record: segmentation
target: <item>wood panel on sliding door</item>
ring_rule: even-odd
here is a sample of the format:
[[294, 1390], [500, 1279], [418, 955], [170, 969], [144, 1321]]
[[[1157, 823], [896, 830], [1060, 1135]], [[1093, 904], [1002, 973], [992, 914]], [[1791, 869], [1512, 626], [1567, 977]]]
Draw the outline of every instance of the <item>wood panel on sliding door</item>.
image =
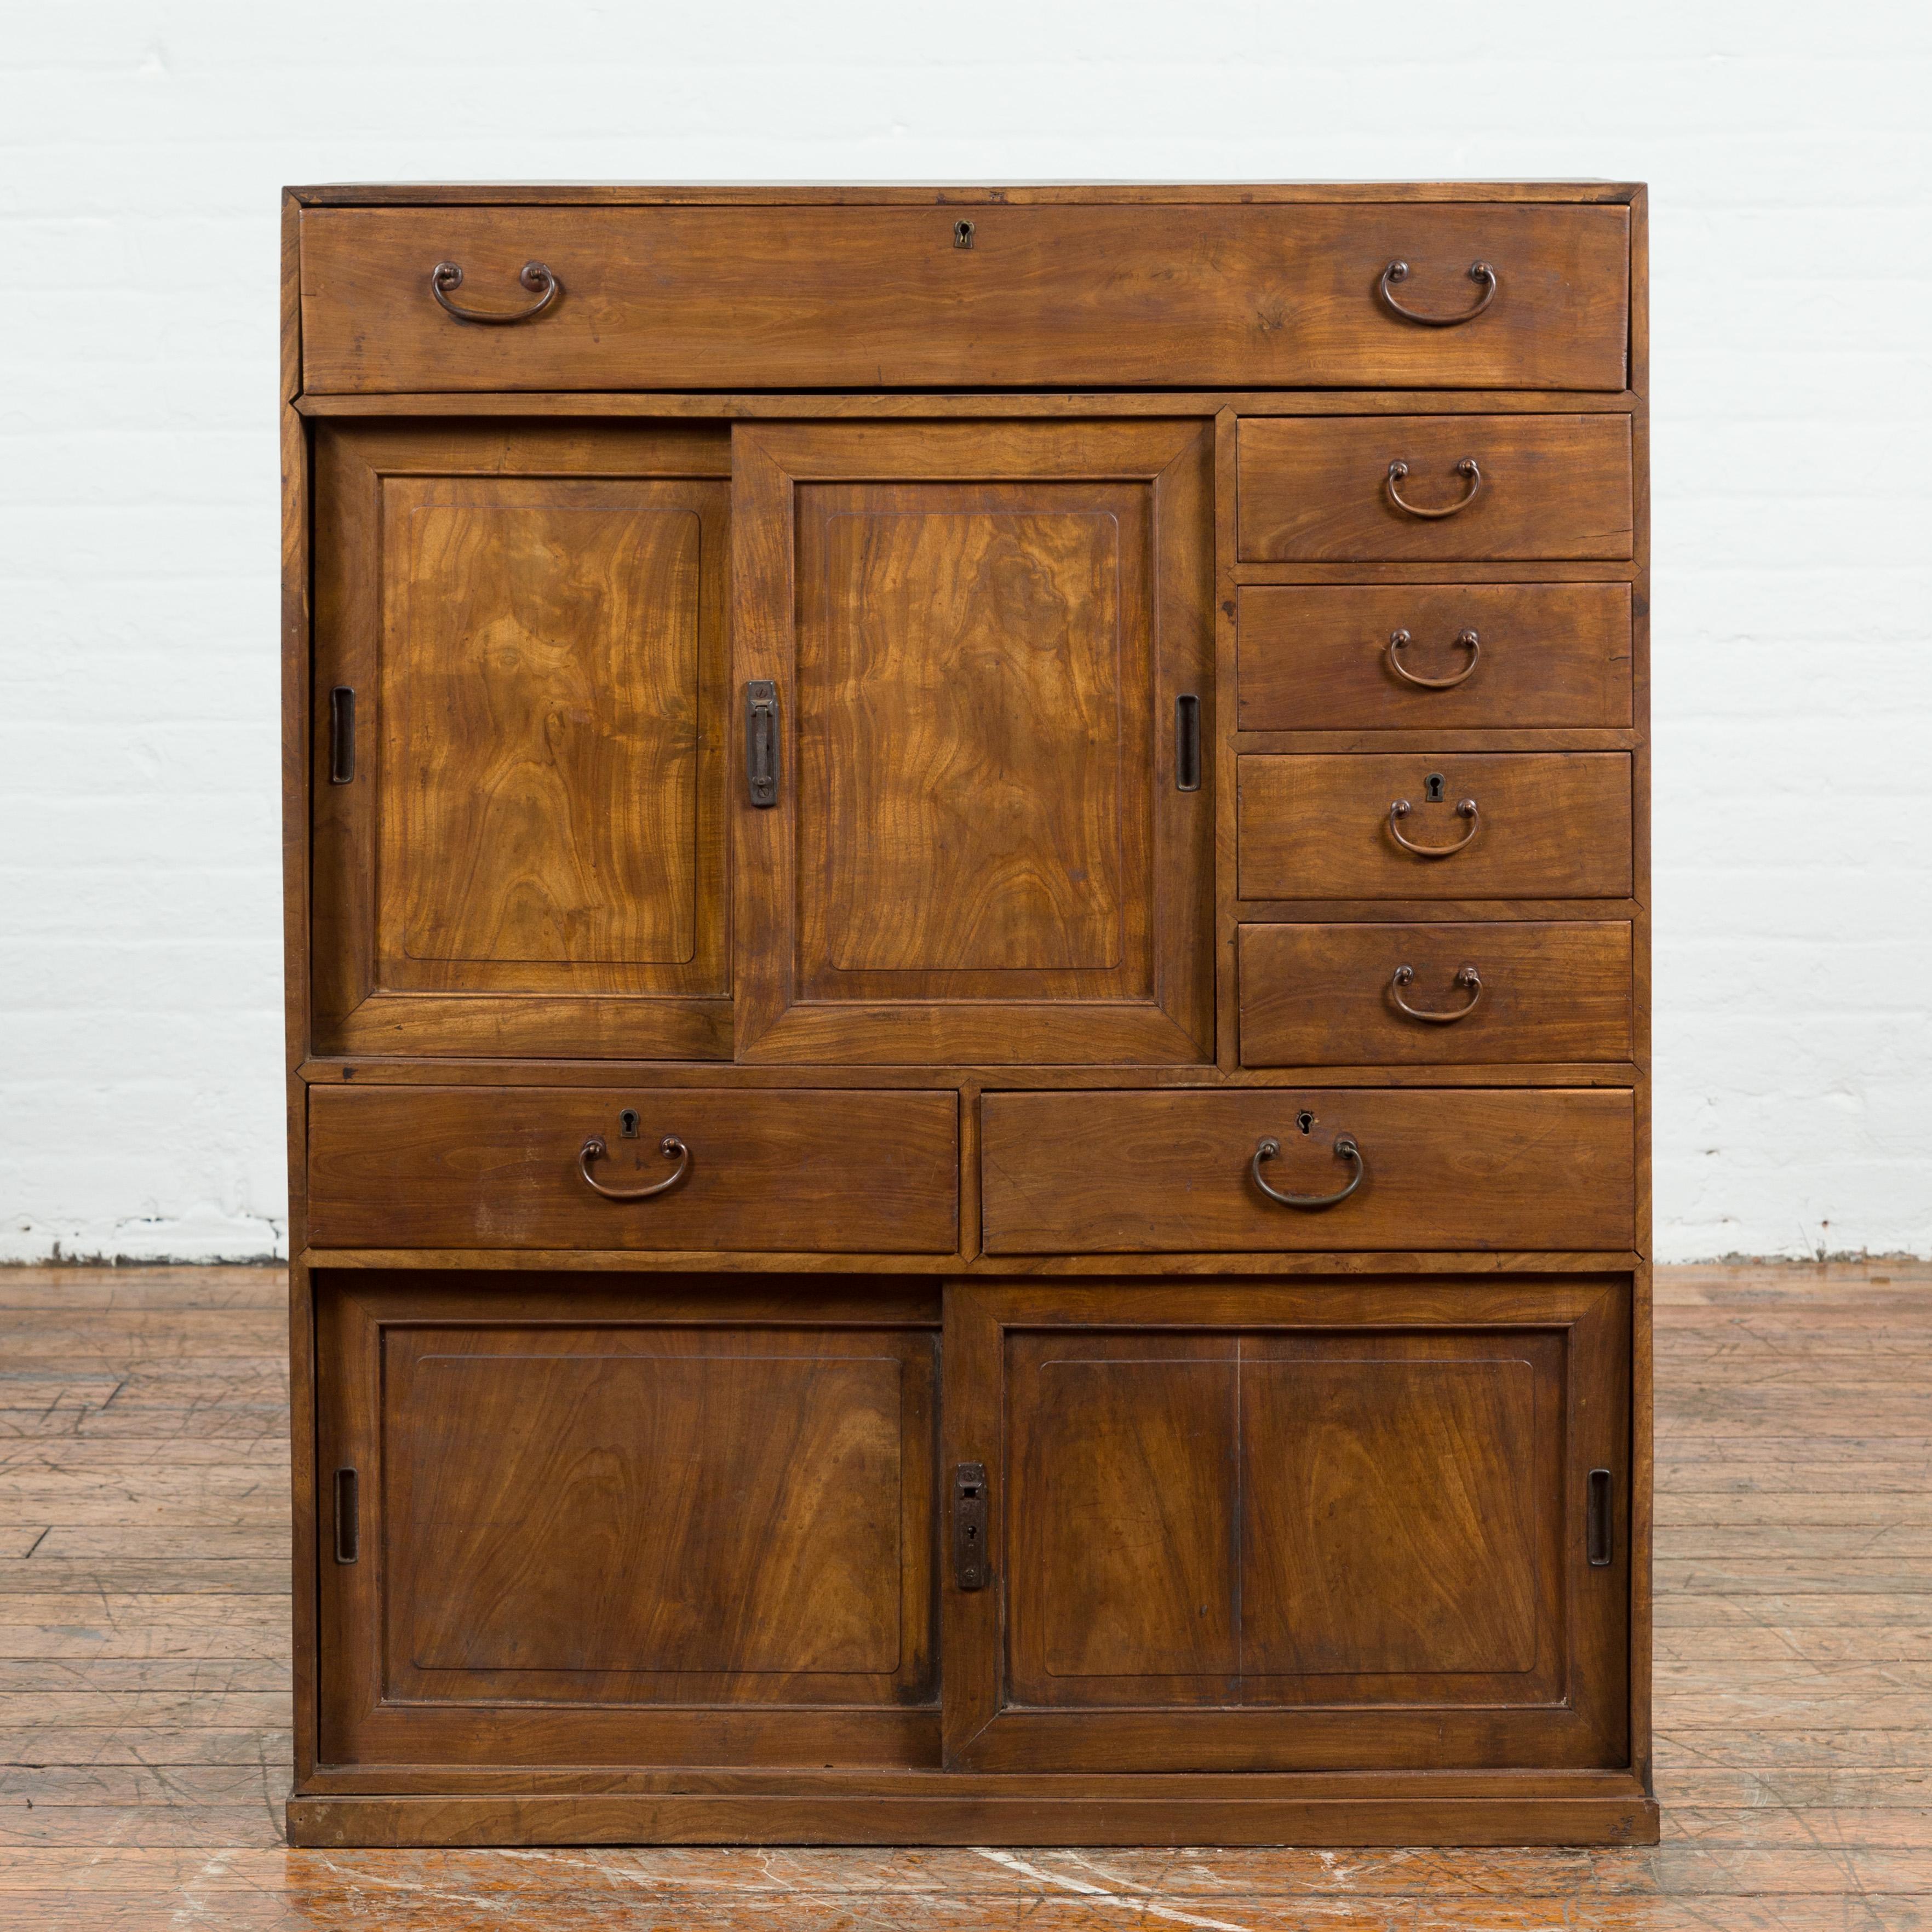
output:
[[980, 1469], [991, 1582], [962, 1588], [956, 1563], [944, 1598], [948, 1762], [978, 1770], [1341, 1770], [1615, 1766], [1628, 1752], [1628, 1285], [1608, 1276], [1494, 1286], [1458, 1282], [1055, 1286], [956, 1285], [948, 1289], [943, 1471]]
[[754, 680], [776, 688], [776, 801], [756, 802], [744, 770], [732, 788], [736, 838], [740, 1057], [879, 1063], [1199, 1061], [1211, 1052], [1210, 786], [1180, 790], [1196, 723], [1209, 742], [1209, 434], [1198, 423], [1039, 422], [791, 425], [740, 429], [734, 445], [734, 665], [741, 706]]
[[938, 1731], [932, 1484], [938, 1335], [886, 1296], [863, 1301], [794, 1281], [776, 1292], [670, 1278], [652, 1286], [616, 1277], [501, 1277], [436, 1273], [328, 1277], [319, 1292], [321, 1339], [322, 1753], [338, 1765], [916, 1764], [935, 1755]]
[[723, 815], [728, 488], [724, 442], [717, 434], [622, 426], [332, 425], [318, 439], [315, 789], [316, 1048], [320, 1051], [720, 1058], [730, 1052]]

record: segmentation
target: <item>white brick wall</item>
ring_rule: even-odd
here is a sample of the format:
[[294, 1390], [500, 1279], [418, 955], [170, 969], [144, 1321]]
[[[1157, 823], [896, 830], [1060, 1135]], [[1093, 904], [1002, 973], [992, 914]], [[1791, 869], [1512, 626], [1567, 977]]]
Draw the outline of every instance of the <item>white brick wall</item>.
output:
[[1664, 1256], [1932, 1250], [1932, 9], [1916, 5], [1632, 4], [1616, 10], [1390, 0], [1373, 7], [1052, 0], [923, 9], [896, 0], [712, 5], [163, 4], [103, 1], [10, 10], [0, 44], [0, 1256], [257, 1256], [283, 1239], [275, 760], [277, 188], [285, 181], [610, 178], [647, 180], [1617, 176], [1652, 183], [1655, 393], [1658, 1234]]

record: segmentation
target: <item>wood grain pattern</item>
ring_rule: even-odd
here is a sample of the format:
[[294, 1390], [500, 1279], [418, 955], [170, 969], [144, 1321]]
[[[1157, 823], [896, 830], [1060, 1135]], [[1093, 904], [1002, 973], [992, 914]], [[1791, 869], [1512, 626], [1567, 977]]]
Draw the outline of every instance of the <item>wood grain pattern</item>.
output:
[[1066, 992], [1146, 994], [1152, 982], [1145, 831], [1150, 816], [1147, 493], [1143, 488], [892, 484], [810, 487], [800, 490], [801, 949], [808, 998], [850, 997], [851, 974], [968, 999]]
[[[1468, 584], [1246, 586], [1239, 590], [1239, 728], [1246, 730], [1408, 729], [1437, 730], [1460, 727], [1622, 727], [1631, 722], [1630, 586], [1610, 584]], [[1441, 679], [1469, 674], [1452, 689], [1417, 689], [1390, 668], [1390, 639], [1405, 630], [1412, 640], [1400, 652], [1400, 666], [1414, 676]], [[1475, 657], [1455, 641], [1466, 630], [1477, 634]]]
[[[501, 431], [465, 425], [344, 425], [319, 440], [312, 806], [314, 847], [314, 1036], [325, 1051], [719, 1056], [729, 1024], [724, 862], [725, 579], [729, 512], [722, 440], [714, 433], [604, 424]], [[328, 690], [340, 684], [357, 692], [358, 761], [353, 782], [330, 783]]]
[[[1455, 1676], [1520, 1677], [1538, 1665], [1538, 1575], [1554, 1589], [1547, 1541], [1563, 1517], [1560, 1500], [1529, 1492], [1547, 1472], [1549, 1445], [1538, 1444], [1538, 1376], [1559, 1370], [1546, 1337], [1512, 1336], [1472, 1357], [1465, 1338], [1326, 1339], [1294, 1343], [1256, 1336], [1071, 1338], [1034, 1334], [1011, 1340], [1015, 1498], [1010, 1505], [1010, 1695], [1020, 1704], [1387, 1702], [1398, 1676], [1406, 1697], [1468, 1702]], [[1485, 1702], [1526, 1687], [1484, 1683], [1474, 1694]], [[1307, 1678], [1384, 1679], [1342, 1686]]]
[[[1100, 1094], [989, 1094], [982, 1100], [982, 1208], [984, 1250], [994, 1254], [1487, 1247], [1586, 1249], [1626, 1245], [1631, 1233], [1634, 1194], [1631, 1095], [1616, 1091], [1288, 1090]], [[1261, 1138], [1276, 1138], [1282, 1152], [1266, 1171], [1276, 1190], [1308, 1195], [1334, 1193], [1353, 1172], [1333, 1150], [1345, 1133], [1358, 1144], [1366, 1175], [1349, 1198], [1322, 1212], [1300, 1212], [1270, 1201], [1252, 1185], [1250, 1165]]]
[[[430, 1248], [468, 1246], [952, 1253], [958, 1248], [958, 1103], [952, 1092], [733, 1094], [670, 1089], [518, 1089], [470, 1094], [431, 1089], [316, 1088], [310, 1094], [311, 1232], [319, 1244]], [[665, 1179], [673, 1168], [659, 1142], [674, 1135], [690, 1153], [686, 1178], [664, 1196], [628, 1202], [598, 1196], [580, 1172], [579, 1152], [591, 1135], [603, 1136], [608, 1152], [593, 1170], [607, 1185], [633, 1189]], [[620, 1114], [627, 1108], [639, 1116], [635, 1137], [624, 1137]]]
[[[1192, 385], [1620, 389], [1626, 380], [1629, 233], [1627, 211], [1616, 206], [1375, 203], [1350, 206], [1232, 206], [1207, 195], [1190, 206], [977, 204], [971, 248], [956, 248], [953, 206], [796, 206], [780, 216], [754, 208], [308, 208], [302, 215], [304, 380], [310, 390], [751, 388], [862, 388]], [[533, 257], [555, 271], [564, 293], [538, 322], [513, 329], [465, 326], [437, 308], [428, 284], [430, 267], [448, 259], [464, 266], [463, 302], [506, 310], [530, 305], [517, 278]], [[1399, 257], [1412, 264], [1404, 300], [1432, 314], [1468, 308], [1472, 260], [1494, 262], [1501, 286], [1487, 313], [1463, 328], [1434, 329], [1399, 320], [1378, 301], [1378, 278]]]
[[[384, 490], [386, 589], [384, 845], [378, 923], [396, 934], [404, 960], [470, 965], [688, 964], [696, 946], [702, 519], [678, 486], [561, 481], [400, 478]], [[461, 973], [392, 979], [392, 983], [460, 987], [471, 982]]]
[[[1239, 437], [1239, 556], [1247, 562], [1392, 560], [1628, 559], [1633, 553], [1633, 459], [1629, 418], [1596, 415], [1244, 418]], [[1437, 520], [1406, 514], [1390, 502], [1386, 485], [1391, 462], [1409, 466], [1400, 494], [1426, 508], [1442, 509], [1469, 497], [1466, 507]], [[1456, 466], [1472, 458], [1480, 465], [1482, 483], [1473, 496]]]
[[[1420, 1065], [1628, 1060], [1633, 1048], [1631, 933], [1628, 922], [1525, 921], [1478, 922], [1451, 921], [1394, 924], [1243, 925], [1239, 929], [1240, 1051], [1244, 1065], [1260, 1067], [1388, 1062]], [[1418, 1021], [1400, 1011], [1396, 994], [1420, 1011], [1468, 1014], [1445, 1024]], [[1466, 968], [1474, 968], [1480, 983], [1475, 1000], [1457, 980]], [[1406, 987], [1396, 986], [1396, 974], [1406, 966], [1414, 976]]]
[[998, 1616], [982, 1604], [947, 1622], [949, 1762], [986, 1771], [1104, 1770], [1127, 1759], [1148, 1768], [1246, 1770], [1622, 1764], [1625, 1758], [1628, 1583], [1588, 1564], [1582, 1510], [1588, 1468], [1628, 1471], [1627, 1298], [1622, 1285], [1598, 1280], [1482, 1291], [1454, 1304], [1420, 1282], [1404, 1289], [1212, 1286], [1202, 1296], [1164, 1302], [1135, 1286], [979, 1286], [948, 1297], [947, 1375], [1000, 1390], [949, 1417], [946, 1454], [986, 1460], [996, 1510]]
[[[1624, 752], [1241, 756], [1238, 761], [1240, 894], [1243, 899], [1432, 899], [1610, 898], [1627, 896], [1633, 883], [1632, 760]], [[1446, 849], [1461, 844], [1472, 822], [1458, 808], [1466, 798], [1476, 804], [1475, 833], [1463, 848], [1438, 857], [1421, 856], [1398, 844], [1389, 824], [1391, 804], [1406, 800], [1412, 808], [1399, 824], [1411, 844]], [[1439, 775], [1439, 800], [1430, 801], [1430, 774]]]
[[1174, 788], [1174, 698], [1209, 689], [1210, 434], [1198, 423], [816, 424], [739, 430], [734, 442], [735, 671], [776, 683], [791, 767], [770, 810], [735, 799], [737, 1053], [740, 1060], [914, 1064], [1191, 1062], [1212, 1054], [1210, 793]]
[[324, 1744], [338, 1763], [704, 1762], [721, 1726], [750, 1761], [820, 1762], [826, 1755], [902, 1762], [917, 1731], [916, 1708], [935, 1703], [932, 1463], [937, 1334], [853, 1324], [838, 1292], [794, 1298], [788, 1317], [747, 1324], [745, 1298], [694, 1297], [670, 1288], [549, 1301], [453, 1288], [428, 1295], [410, 1280], [328, 1289], [319, 1314], [332, 1366], [320, 1419], [327, 1465], [358, 1470], [364, 1562], [321, 1566]]
[[[1692, 1932], [1898, 1932], [1925, 1917], [1932, 1888], [1932, 1727], [1907, 1698], [1932, 1660], [1932, 1556], [1916, 1545], [1896, 1550], [1909, 1588], [1875, 1599], [1839, 1563], [1796, 1598], [1730, 1594], [1749, 1571], [1702, 1569], [1692, 1541], [1660, 1577], [1658, 1682], [1663, 1846], [1612, 1852], [1400, 1850], [1428, 1822], [1467, 1841], [1483, 1803], [1519, 1834], [1498, 1844], [1574, 1840], [1576, 1821], [1502, 1798], [1405, 1800], [1392, 1837], [1371, 1801], [1184, 1802], [1178, 1776], [1136, 1800], [1115, 1773], [1083, 1774], [1078, 1801], [1053, 1796], [1064, 1778], [997, 1802], [980, 1780], [956, 1829], [928, 1798], [866, 1809], [850, 1774], [819, 1773], [827, 1838], [849, 1847], [874, 1822], [961, 1850], [775, 1850], [750, 1798], [580, 1798], [504, 1796], [440, 1814], [459, 1835], [550, 1843], [550, 1852], [342, 1850], [353, 1836], [401, 1842], [398, 1801], [298, 1800], [299, 1822], [330, 1837], [321, 1853], [284, 1848], [279, 1815], [291, 1772], [285, 1720], [226, 1725], [211, 1702], [159, 1708], [121, 1700], [141, 1687], [274, 1694], [289, 1682], [286, 1597], [230, 1593], [205, 1552], [228, 1533], [272, 1539], [286, 1408], [208, 1397], [208, 1378], [274, 1346], [287, 1300], [279, 1270], [63, 1268], [0, 1270], [9, 1352], [50, 1366], [68, 1393], [0, 1422], [0, 1520], [34, 1539], [65, 1530], [148, 1532], [193, 1474], [201, 1512], [164, 1526], [172, 1553], [146, 1564], [197, 1566], [204, 1584], [188, 1595], [104, 1592], [89, 1575], [0, 1600], [0, 1685], [18, 1698], [80, 1690], [125, 1714], [105, 1723], [22, 1726], [23, 1704], [7, 1706], [0, 1917], [61, 1932], [155, 1932], [198, 1918], [234, 1927], [447, 1927], [514, 1913], [533, 1932], [585, 1932], [610, 1924], [614, 1886], [682, 1924], [928, 1924], [942, 1903], [986, 1925], [1112, 1924], [1180, 1911], [1269, 1932], [1326, 1918], [1388, 1918], [1430, 1932], [1587, 1920]], [[1658, 1516], [1687, 1539], [1780, 1532], [1832, 1552], [1854, 1537], [1888, 1546], [1924, 1513], [1932, 1436], [1872, 1399], [1873, 1378], [1909, 1389], [1932, 1380], [1932, 1270], [1925, 1262], [1658, 1270]], [[113, 1432], [122, 1387], [162, 1360], [196, 1372], [191, 1394], [130, 1411], [142, 1432]], [[1733, 1405], [1769, 1377], [1780, 1390], [1822, 1390], [1803, 1432], [1786, 1426], [1775, 1399], [1742, 1413]], [[740, 1846], [638, 1848], [651, 1822], [754, 1840]], [[1186, 1842], [1191, 1852], [1054, 1851], [1037, 1844], [1050, 1824], [1083, 1844]], [[1028, 1872], [985, 1857], [1004, 1832]], [[1326, 1851], [1282, 1849], [1297, 1828]]]
[[[396, 1670], [452, 1694], [456, 1677], [512, 1678], [568, 1696], [591, 1674], [841, 1679], [892, 1675], [902, 1656], [898, 1582], [908, 1552], [881, 1497], [896, 1501], [906, 1478], [899, 1456], [902, 1364], [892, 1356], [856, 1354], [850, 1340], [798, 1355], [795, 1338], [758, 1337], [755, 1358], [730, 1348], [740, 1338], [703, 1334], [634, 1357], [597, 1335], [601, 1360], [570, 1359], [550, 1330], [508, 1337], [493, 1332], [487, 1358], [435, 1335], [433, 1358], [392, 1346], [397, 1385], [388, 1454], [398, 1460], [397, 1544], [411, 1553], [394, 1605]], [[821, 1690], [808, 1682], [786, 1686], [793, 1699]], [[665, 1480], [688, 1470], [692, 1486]]]
[[[1285, 1344], [1241, 1366], [1244, 1670], [1258, 1676], [1408, 1681], [1410, 1696], [1445, 1701], [1523, 1696], [1557, 1646], [1564, 1523], [1575, 1533], [1576, 1507], [1537, 1412], [1554, 1396], [1561, 1351], [1551, 1336], [1432, 1336]], [[1465, 1689], [1455, 1678], [1518, 1679], [1517, 1684]]]
[[[1096, 1681], [1138, 1702], [1150, 1680], [1210, 1680], [1223, 1693], [1239, 1671], [1239, 1616], [1229, 1562], [1235, 1544], [1236, 1496], [1226, 1477], [1240, 1437], [1232, 1342], [1193, 1336], [1154, 1343], [1141, 1336], [1069, 1339], [1036, 1334], [1015, 1338], [1010, 1372], [1024, 1385], [1012, 1406], [1014, 1492], [1006, 1511], [1009, 1557], [1004, 1582], [1010, 1624], [1010, 1688], [1013, 1701], [1039, 1706], [1089, 1702]], [[1150, 1686], [1158, 1702], [1186, 1701], [1185, 1689], [1171, 1681]]]

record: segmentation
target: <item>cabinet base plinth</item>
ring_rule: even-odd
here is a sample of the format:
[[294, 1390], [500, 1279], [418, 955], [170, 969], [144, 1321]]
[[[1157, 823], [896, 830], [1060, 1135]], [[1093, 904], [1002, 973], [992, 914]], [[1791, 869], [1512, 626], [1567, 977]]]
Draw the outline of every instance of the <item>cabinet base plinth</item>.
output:
[[1658, 1805], [1651, 1798], [1524, 1795], [1501, 1798], [1437, 1797], [1418, 1793], [1355, 1798], [1222, 1796], [1078, 1798], [956, 1794], [793, 1796], [779, 1793], [608, 1795], [359, 1796], [294, 1797], [286, 1804], [290, 1844], [315, 1847], [773, 1844], [836, 1844], [1462, 1846], [1474, 1846], [1645, 1845], [1658, 1841]]

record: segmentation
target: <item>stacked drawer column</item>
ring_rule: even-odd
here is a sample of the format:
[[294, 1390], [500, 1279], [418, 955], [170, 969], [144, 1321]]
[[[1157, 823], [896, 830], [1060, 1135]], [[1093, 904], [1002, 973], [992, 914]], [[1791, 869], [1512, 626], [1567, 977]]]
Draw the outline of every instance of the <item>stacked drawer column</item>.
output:
[[[1235, 429], [1238, 506], [1223, 578], [1234, 584], [1234, 879], [1225, 903], [1236, 952], [1236, 1063], [1282, 1079], [1486, 1088], [1499, 1120], [1521, 1119], [1526, 1149], [1504, 1162], [1526, 1175], [1549, 1137], [1529, 1123], [1552, 1108], [1559, 1140], [1580, 1150], [1602, 1106], [1621, 1092], [1628, 1117], [1638, 1080], [1636, 972], [1648, 947], [1641, 878], [1633, 421], [1626, 406], [1552, 411], [1546, 399], [1408, 398], [1398, 412], [1243, 416]], [[1531, 1246], [1575, 1250], [1637, 1246], [1635, 1134], [1582, 1192], [1568, 1186], [1544, 1196], [1546, 1222]], [[1350, 1111], [1336, 1094], [1315, 1111], [1304, 1178], [1311, 1178]], [[1402, 1145], [1360, 1145], [1365, 1215], [1378, 1163], [1414, 1157]], [[1414, 1135], [1423, 1135], [1442, 1098], [1416, 1093]], [[1340, 1210], [1325, 1221], [1328, 1242], [1352, 1247]]]

